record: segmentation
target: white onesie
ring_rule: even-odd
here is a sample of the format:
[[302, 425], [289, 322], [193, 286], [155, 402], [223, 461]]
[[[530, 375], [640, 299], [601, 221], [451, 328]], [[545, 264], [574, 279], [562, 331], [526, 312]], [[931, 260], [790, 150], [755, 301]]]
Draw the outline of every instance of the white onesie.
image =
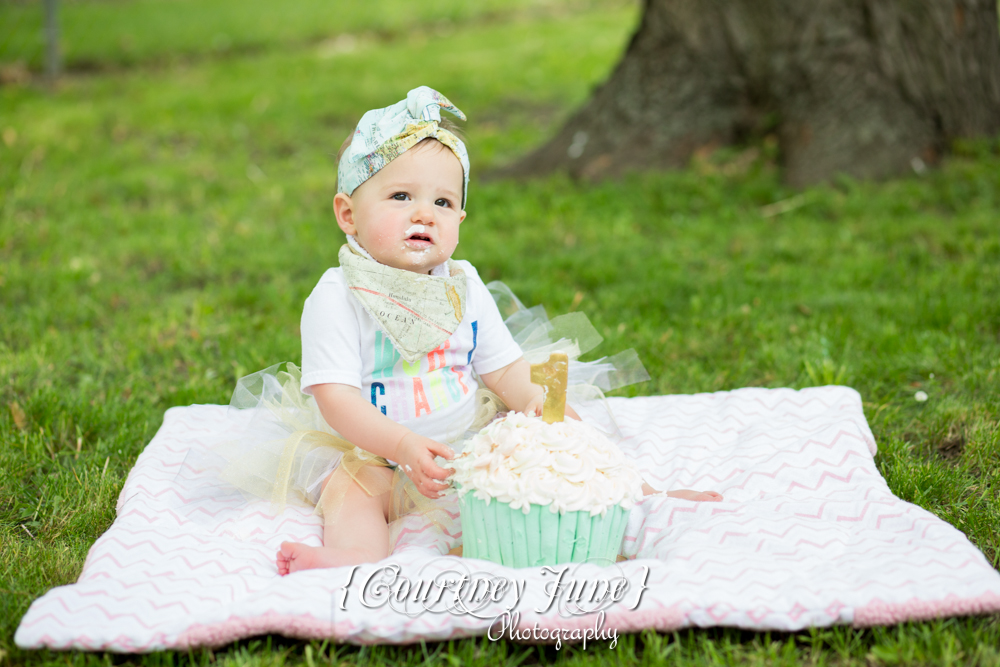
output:
[[492, 297], [473, 266], [465, 260], [452, 260], [467, 274], [467, 295], [464, 316], [458, 328], [447, 341], [412, 364], [404, 361], [389, 339], [349, 290], [340, 268], [328, 269], [305, 302], [301, 322], [302, 352], [302, 390], [310, 395], [313, 384], [332, 383], [354, 386], [389, 418], [424, 436], [442, 442], [452, 442], [463, 435], [474, 417], [477, 380], [473, 374], [480, 375], [501, 369], [522, 356], [521, 350], [507, 329]]

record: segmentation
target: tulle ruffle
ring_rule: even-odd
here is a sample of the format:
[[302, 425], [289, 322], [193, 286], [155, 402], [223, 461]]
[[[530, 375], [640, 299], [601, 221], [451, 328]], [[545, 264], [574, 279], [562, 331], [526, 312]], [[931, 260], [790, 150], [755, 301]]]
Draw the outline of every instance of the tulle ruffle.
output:
[[487, 284], [507, 327], [522, 350], [525, 359], [532, 364], [545, 362], [553, 352], [567, 353], [570, 359], [567, 394], [567, 403], [585, 419], [598, 410], [603, 418], [594, 421], [611, 425], [610, 431], [604, 427], [606, 435], [617, 441], [621, 435], [613, 414], [605, 400], [605, 392], [649, 380], [649, 376], [634, 349], [629, 349], [612, 356], [586, 362], [580, 361], [579, 357], [597, 347], [603, 339], [583, 312], [568, 313], [549, 319], [542, 305], [526, 308], [505, 283], [495, 281]]

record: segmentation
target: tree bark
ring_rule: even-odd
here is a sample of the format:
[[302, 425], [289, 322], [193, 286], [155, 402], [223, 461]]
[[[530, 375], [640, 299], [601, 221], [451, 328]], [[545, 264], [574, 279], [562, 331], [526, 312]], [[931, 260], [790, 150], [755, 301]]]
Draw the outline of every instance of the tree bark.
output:
[[996, 0], [647, 0], [641, 23], [613, 74], [552, 140], [505, 171], [510, 174], [531, 175], [562, 169], [586, 179], [617, 175], [630, 170], [684, 166], [697, 148], [739, 141], [754, 133], [775, 132], [787, 182], [797, 186], [823, 181], [840, 172], [860, 178], [879, 178], [899, 174], [920, 163], [934, 163], [954, 139], [1000, 133], [1000, 39]]

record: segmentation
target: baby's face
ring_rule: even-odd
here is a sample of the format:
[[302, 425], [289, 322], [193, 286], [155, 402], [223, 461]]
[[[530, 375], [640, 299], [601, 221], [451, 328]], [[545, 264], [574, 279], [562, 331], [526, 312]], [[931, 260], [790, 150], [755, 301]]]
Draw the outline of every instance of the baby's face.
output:
[[350, 197], [338, 195], [335, 201], [338, 223], [345, 233], [355, 235], [358, 242], [378, 262], [396, 268], [425, 274], [451, 257], [459, 241], [459, 227], [466, 215], [461, 207], [464, 178], [461, 163], [452, 151], [437, 141], [425, 141], [404, 153], [358, 187]]

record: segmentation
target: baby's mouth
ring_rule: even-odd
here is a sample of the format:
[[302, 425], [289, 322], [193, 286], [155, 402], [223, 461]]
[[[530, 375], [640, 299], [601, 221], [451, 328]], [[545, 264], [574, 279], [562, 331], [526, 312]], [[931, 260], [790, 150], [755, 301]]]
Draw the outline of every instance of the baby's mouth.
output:
[[433, 245], [433, 242], [430, 236], [425, 234], [417, 233], [418, 234], [413, 234], [406, 238], [404, 242], [408, 247], [416, 249], [422, 249], [427, 248]]

